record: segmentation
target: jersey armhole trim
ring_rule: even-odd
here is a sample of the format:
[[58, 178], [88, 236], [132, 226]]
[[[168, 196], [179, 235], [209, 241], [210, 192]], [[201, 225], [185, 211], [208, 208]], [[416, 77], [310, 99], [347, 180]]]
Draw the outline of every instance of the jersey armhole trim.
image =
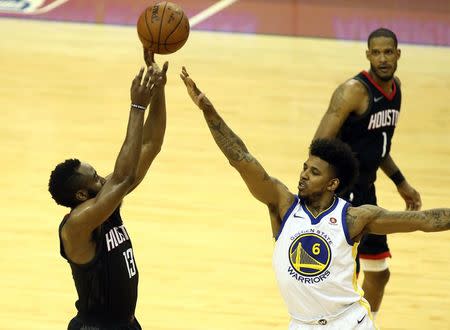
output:
[[352, 122], [361, 120], [369, 116], [371, 111], [370, 111], [373, 105], [373, 94], [369, 86], [364, 79], [358, 75], [353, 78], [354, 79], [363, 85], [367, 92], [368, 98], [368, 104], [367, 108], [363, 114], [361, 115], [354, 115], [348, 118], [352, 121]]
[[100, 233], [99, 238], [96, 243], [96, 250], [94, 256], [89, 262], [82, 264], [77, 263], [70, 259], [65, 252], [64, 247], [61, 236], [61, 231], [63, 226], [70, 216], [68, 214], [67, 216], [61, 224], [59, 230], [60, 242], [61, 256], [69, 262], [69, 264], [81, 270], [85, 270], [89, 269], [95, 265], [100, 256], [104, 249], [103, 245], [103, 241], [102, 238], [104, 234], [103, 231], [102, 226], [100, 226]]
[[350, 205], [348, 202], [346, 202], [342, 209], [342, 217], [341, 215], [342, 222], [342, 226], [345, 236], [347, 243], [351, 246], [355, 245], [354, 244], [354, 242], [351, 238], [348, 230], [347, 221], [347, 210]]
[[287, 220], [292, 212], [296, 206], [298, 204], [299, 200], [298, 196], [295, 196], [295, 200], [294, 201], [285, 214], [282, 220], [282, 221], [279, 232], [278, 233], [276, 237], [274, 237], [275, 241], [277, 240], [281, 233]]

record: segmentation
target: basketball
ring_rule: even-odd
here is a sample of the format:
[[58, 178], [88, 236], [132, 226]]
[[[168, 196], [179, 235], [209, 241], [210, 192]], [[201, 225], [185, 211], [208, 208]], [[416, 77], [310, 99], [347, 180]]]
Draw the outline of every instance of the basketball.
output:
[[164, 1], [155, 4], [146, 8], [141, 14], [137, 22], [137, 32], [140, 40], [144, 47], [157, 54], [168, 54], [173, 53], [181, 48], [186, 42], [188, 38], [190, 30], [189, 20], [181, 7], [173, 3]]

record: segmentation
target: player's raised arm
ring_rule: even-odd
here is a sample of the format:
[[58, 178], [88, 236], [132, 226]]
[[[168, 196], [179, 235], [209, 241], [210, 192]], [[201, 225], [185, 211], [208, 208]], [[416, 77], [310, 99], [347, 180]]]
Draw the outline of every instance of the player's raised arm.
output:
[[217, 112], [212, 104], [209, 100], [198, 88], [183, 66], [181, 77], [187, 88], [188, 93], [193, 101], [202, 111], [211, 133], [217, 145], [233, 167], [239, 172], [253, 196], [260, 201], [270, 206], [274, 206], [278, 208], [280, 213], [283, 213], [286, 200], [293, 201], [294, 197], [288, 190], [286, 186], [274, 178], [270, 177], [260, 163], [252, 156], [243, 142], [228, 126]]
[[118, 156], [116, 160], [114, 170], [93, 199], [88, 195], [79, 197], [86, 202], [83, 202], [73, 209], [68, 220], [64, 225], [62, 233], [64, 238], [69, 240], [89, 238], [94, 229], [96, 228], [108, 218], [119, 205], [135, 180], [142, 144], [143, 121], [145, 110], [150, 102], [151, 94], [151, 71], [147, 71], [145, 76], [142, 80], [144, 69], [141, 69], [137, 76], [134, 78], [131, 87], [131, 108], [129, 113], [129, 117], [126, 136]]
[[318, 127], [315, 134], [314, 139], [321, 138], [332, 138], [337, 136], [345, 121], [352, 112], [358, 112], [366, 109], [368, 104], [367, 91], [361, 83], [353, 79], [352, 79], [337, 87], [332, 96], [329, 106]]
[[166, 111], [165, 88], [167, 78], [168, 62], [164, 63], [161, 70], [154, 60], [153, 53], [148, 50], [144, 49], [144, 58], [148, 68], [152, 73], [151, 84], [153, 84], [152, 91], [152, 95], [148, 114], [144, 124], [142, 143], [142, 148], [135, 182], [129, 192], [131, 192], [144, 178], [152, 163], [160, 151], [163, 143], [166, 127]]

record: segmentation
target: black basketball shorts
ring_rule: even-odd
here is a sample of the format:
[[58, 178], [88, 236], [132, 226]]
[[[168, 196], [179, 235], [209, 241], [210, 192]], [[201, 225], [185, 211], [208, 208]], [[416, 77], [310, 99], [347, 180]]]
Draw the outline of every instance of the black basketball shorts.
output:
[[[376, 260], [380, 259], [384, 259], [391, 256], [387, 242], [387, 238], [386, 235], [381, 235], [367, 234], [362, 237], [358, 249], [359, 258]], [[357, 186], [343, 198], [351, 203], [354, 207], [366, 204], [377, 205], [377, 202], [374, 183], [368, 186]]]
[[87, 322], [83, 320], [78, 316], [75, 316], [70, 322], [68, 326], [68, 330], [142, 330], [142, 329], [137, 319], [134, 319], [132, 323], [128, 324], [120, 325], [104, 325], [100, 323], [94, 322]]

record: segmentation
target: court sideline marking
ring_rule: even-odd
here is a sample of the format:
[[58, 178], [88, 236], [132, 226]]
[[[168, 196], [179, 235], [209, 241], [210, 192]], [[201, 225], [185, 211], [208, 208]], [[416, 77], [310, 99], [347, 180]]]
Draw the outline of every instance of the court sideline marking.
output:
[[[195, 15], [189, 19], [190, 25], [192, 27], [202, 22], [217, 13], [228, 7], [239, 0], [221, 0]], [[37, 9], [33, 11], [27, 12], [21, 12], [21, 14], [28, 15], [43, 14], [48, 12], [60, 6], [69, 1], [70, 0], [58, 0], [51, 3], [46, 6]], [[10, 11], [6, 10], [1, 12], [10, 13], [17, 13], [14, 11]]]
[[229, 6], [238, 1], [239, 0], [221, 0], [207, 8], [196, 15], [190, 18], [189, 17], [190, 26], [193, 27], [198, 24], [224, 9]]
[[30, 15], [41, 14], [46, 13], [56, 8], [69, 1], [70, 0], [56, 0], [56, 1], [49, 4], [48, 5], [41, 8], [37, 8], [36, 10], [30, 11], [21, 11], [19, 12], [11, 10], [0, 10], [1, 13], [11, 13], [16, 14], [20, 13], [22, 15]]

